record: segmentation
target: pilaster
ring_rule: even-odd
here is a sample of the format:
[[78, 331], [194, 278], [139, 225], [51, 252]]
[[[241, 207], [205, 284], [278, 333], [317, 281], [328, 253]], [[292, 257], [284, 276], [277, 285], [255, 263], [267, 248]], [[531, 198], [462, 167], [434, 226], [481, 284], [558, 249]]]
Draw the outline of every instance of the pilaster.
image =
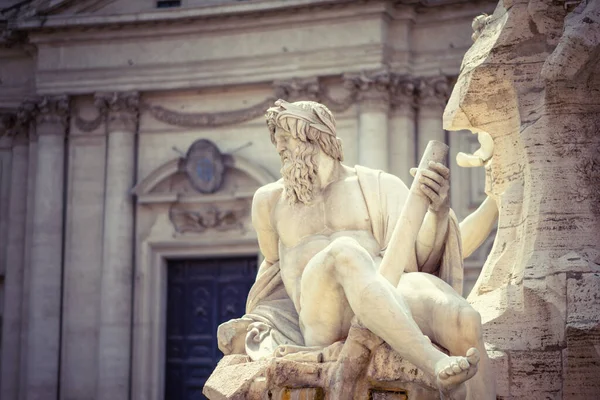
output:
[[24, 112], [22, 107], [14, 116], [14, 124], [7, 132], [12, 142], [12, 155], [9, 186], [10, 190], [8, 198], [8, 212], [4, 219], [7, 227], [6, 247], [3, 257], [5, 267], [5, 281], [2, 341], [2, 356], [0, 368], [0, 398], [18, 399], [19, 389], [21, 358], [21, 333], [23, 314], [22, 306], [23, 280], [25, 265], [25, 242], [27, 214], [27, 183], [29, 160], [28, 136], [29, 127], [33, 114]]
[[369, 167], [386, 171], [389, 169], [388, 154], [388, 116], [390, 105], [390, 95], [389, 91], [390, 79], [390, 72], [386, 69], [369, 72], [364, 72], [358, 75], [345, 75], [345, 86], [352, 91], [358, 104], [359, 143], [359, 164]]
[[416, 93], [419, 82], [416, 78], [405, 75], [394, 75], [390, 87], [390, 98], [391, 108], [389, 120], [389, 144], [390, 172], [398, 177], [409, 186], [412, 178], [409, 172], [411, 168], [417, 166], [417, 136], [415, 119], [416, 115]]
[[33, 206], [33, 225], [31, 249], [30, 281], [29, 328], [27, 344], [28, 350], [26, 400], [39, 400], [57, 396], [59, 372], [59, 349], [61, 301], [63, 234], [64, 159], [65, 139], [69, 110], [69, 100], [67, 96], [45, 96], [38, 101], [37, 106], [36, 130], [38, 135], [35, 191], [36, 195]]
[[133, 201], [130, 191], [134, 185], [135, 173], [135, 149], [138, 113], [139, 94], [130, 92], [122, 93], [100, 94], [96, 97], [105, 99], [107, 106], [107, 129], [108, 133], [106, 171], [106, 185], [104, 209], [103, 261], [101, 283], [100, 327], [99, 332], [97, 400], [127, 400], [129, 395], [129, 379], [131, 347], [130, 341], [132, 312], [131, 308], [133, 269], [133, 230]]
[[107, 111], [106, 102], [101, 98], [90, 96], [83, 96], [73, 99], [71, 120], [68, 144], [68, 182], [66, 186], [65, 249], [63, 289], [61, 364], [60, 377], [61, 381], [60, 400], [93, 398], [96, 392], [98, 373], [98, 329], [100, 318], [100, 300], [102, 269], [105, 179], [106, 157], [106, 123]]
[[417, 98], [418, 106], [418, 153], [422, 154], [430, 140], [436, 140], [446, 143], [446, 136], [442, 124], [442, 119], [443, 111], [451, 90], [450, 78], [444, 75], [440, 76], [424, 77], [420, 79]]

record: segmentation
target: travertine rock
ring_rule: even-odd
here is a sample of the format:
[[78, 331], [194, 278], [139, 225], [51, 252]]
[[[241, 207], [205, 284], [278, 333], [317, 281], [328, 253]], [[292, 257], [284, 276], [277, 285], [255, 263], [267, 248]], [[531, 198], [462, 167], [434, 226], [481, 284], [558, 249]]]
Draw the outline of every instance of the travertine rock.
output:
[[600, 394], [600, 308], [598, 278], [600, 242], [600, 89], [600, 68], [597, 55], [600, 48], [600, 1], [583, 1], [572, 11], [569, 4], [547, 0], [505, 0], [500, 2], [492, 16], [480, 18], [476, 24], [476, 41], [464, 58], [462, 70], [444, 114], [445, 128], [451, 130], [468, 129], [489, 134], [494, 141], [492, 158], [484, 164], [487, 172], [486, 192], [499, 206], [498, 232], [492, 251], [468, 300], [482, 315], [486, 339], [494, 349], [508, 354], [510, 380], [498, 379], [498, 394], [504, 398], [598, 398]]

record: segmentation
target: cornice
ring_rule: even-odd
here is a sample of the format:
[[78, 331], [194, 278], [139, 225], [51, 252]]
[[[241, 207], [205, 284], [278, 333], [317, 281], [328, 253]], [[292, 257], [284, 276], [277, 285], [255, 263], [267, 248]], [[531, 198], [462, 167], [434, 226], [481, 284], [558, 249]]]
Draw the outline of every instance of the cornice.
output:
[[125, 25], [141, 25], [171, 23], [199, 22], [201, 20], [226, 20], [238, 17], [256, 20], [258, 15], [262, 16], [277, 16], [281, 17], [292, 16], [300, 11], [323, 10], [331, 9], [337, 12], [349, 6], [353, 7], [360, 6], [370, 8], [375, 7], [383, 11], [385, 2], [381, 0], [289, 0], [283, 1], [267, 0], [252, 2], [240, 2], [200, 7], [184, 7], [177, 9], [158, 9], [144, 12], [118, 15], [55, 15], [11, 20], [11, 26], [20, 30], [48, 30], [78, 27], [86, 28], [102, 26], [119, 28]]
[[274, 29], [278, 27], [294, 25], [308, 25], [331, 21], [336, 23], [380, 15], [386, 11], [382, 3], [378, 1], [363, 3], [346, 3], [328, 7], [324, 6], [300, 9], [295, 12], [266, 13], [258, 15], [252, 14], [243, 14], [232, 16], [220, 16], [200, 21], [192, 19], [149, 22], [145, 23], [138, 21], [134, 23], [104, 24], [99, 21], [98, 25], [91, 27], [76, 25], [50, 28], [45, 24], [43, 29], [28, 31], [28, 37], [30, 42], [35, 44], [69, 42], [70, 43], [126, 39], [127, 40], [143, 38], [156, 38], [158, 29], [162, 38], [174, 36], [186, 36], [198, 34], [207, 35], [217, 35], [227, 32], [241, 31], [245, 32], [265, 28]]
[[[201, 88], [232, 85], [272, 82], [278, 80], [287, 80], [295, 76], [299, 78], [317, 76], [337, 76], [340, 70], [351, 72], [381, 68], [381, 44], [368, 44], [344, 48], [332, 53], [331, 48], [303, 53], [277, 53], [252, 57], [233, 58], [225, 60], [204, 61], [175, 65], [166, 63], [159, 65], [139, 66], [135, 69], [121, 68], [104, 68], [100, 78], [97, 70], [75, 69], [40, 70], [36, 74], [36, 91], [41, 94], [67, 93], [72, 94], [87, 94], [99, 91], [128, 90], [150, 91], [155, 90], [169, 90], [187, 88]], [[265, 65], [265, 57], [270, 61]]]

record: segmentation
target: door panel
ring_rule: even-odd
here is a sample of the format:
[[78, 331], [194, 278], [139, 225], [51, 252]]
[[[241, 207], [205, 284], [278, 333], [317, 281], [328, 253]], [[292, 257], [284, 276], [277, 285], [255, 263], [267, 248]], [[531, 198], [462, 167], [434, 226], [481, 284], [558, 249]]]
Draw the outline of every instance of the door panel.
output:
[[165, 400], [188, 400], [205, 399], [201, 392], [205, 382], [222, 356], [218, 349], [216, 334], [218, 325], [233, 318], [238, 318], [244, 314], [246, 299], [257, 272], [257, 256], [243, 257], [188, 260], [173, 260], [168, 263], [166, 368], [165, 373]]

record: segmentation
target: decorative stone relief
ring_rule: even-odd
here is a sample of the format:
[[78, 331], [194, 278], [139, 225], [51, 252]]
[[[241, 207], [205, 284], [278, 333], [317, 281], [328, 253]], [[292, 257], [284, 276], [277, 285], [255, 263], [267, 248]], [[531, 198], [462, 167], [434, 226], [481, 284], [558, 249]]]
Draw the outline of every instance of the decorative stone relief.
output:
[[94, 97], [94, 105], [98, 113], [96, 117], [91, 120], [87, 120], [80, 116], [79, 110], [75, 109], [74, 116], [75, 120], [74, 121], [78, 129], [85, 132], [91, 132], [97, 129], [105, 120], [107, 113], [108, 109], [108, 105], [105, 96], [102, 94], [96, 94]]
[[[149, 112], [155, 119], [173, 126], [188, 127], [215, 127], [242, 123], [257, 118], [263, 114], [265, 109], [277, 99], [282, 99], [287, 101], [306, 100], [321, 102], [334, 112], [343, 112], [358, 101], [364, 106], [388, 109], [390, 105], [394, 107], [408, 106], [413, 107], [417, 104], [415, 95], [419, 94], [419, 103], [425, 105], [434, 104], [443, 106], [447, 100], [452, 77], [444, 76], [423, 78], [396, 74], [384, 68], [378, 70], [366, 71], [356, 74], [344, 74], [341, 81], [346, 90], [341, 99], [331, 95], [331, 90], [318, 77], [275, 81], [273, 85], [273, 95], [250, 107], [231, 111], [204, 113], [182, 112], [171, 110], [163, 106], [142, 102], [140, 110]], [[100, 114], [95, 120], [85, 121], [79, 118], [75, 121], [82, 130], [92, 129], [100, 123]]]
[[387, 67], [379, 70], [371, 71], [364, 71], [358, 74], [348, 74], [344, 75], [344, 85], [354, 94], [354, 98], [363, 106], [388, 109], [390, 100], [390, 87], [392, 80], [392, 75]]
[[393, 108], [398, 108], [409, 107], [414, 108], [416, 105], [416, 99], [417, 89], [419, 86], [419, 79], [409, 75], [402, 75], [394, 74], [391, 79], [390, 86], [390, 103]]
[[185, 127], [214, 127], [241, 123], [258, 117], [264, 113], [264, 109], [274, 101], [275, 97], [270, 97], [257, 104], [247, 108], [231, 111], [212, 113], [186, 113], [174, 111], [161, 106], [144, 103], [143, 110], [147, 110], [154, 118], [160, 121], [171, 125]]
[[168, 205], [168, 220], [173, 228], [174, 234], [180, 235], [189, 234], [204, 234], [207, 230], [215, 233], [236, 231], [243, 236], [249, 231], [250, 202], [259, 183], [273, 181], [271, 177], [239, 156], [221, 153], [213, 143], [205, 139], [200, 139], [192, 144], [188, 150], [186, 157], [175, 159], [158, 168], [134, 188], [133, 193], [137, 195], [139, 204], [150, 206], [157, 205], [162, 210], [164, 205]]
[[[57, 96], [44, 96], [38, 99], [36, 106], [37, 106], [37, 110], [36, 117], [38, 126], [44, 124], [59, 124], [62, 128], [66, 128], [68, 124], [69, 110], [69, 97], [65, 95], [61, 95]], [[46, 133], [64, 133], [64, 131], [60, 129], [49, 129], [38, 132], [39, 134]]]
[[275, 81], [273, 85], [274, 87], [276, 97], [290, 101], [306, 100], [319, 101], [322, 89], [318, 78], [314, 77], [313, 78], [303, 79], [293, 79], [289, 80]]
[[451, 89], [451, 78], [447, 76], [435, 76], [429, 77], [420, 78], [417, 92], [418, 96], [417, 97], [419, 105], [444, 107], [448, 100]]
[[225, 202], [219, 205], [213, 204], [191, 206], [187, 204], [177, 203], [171, 206], [169, 213], [169, 217], [177, 233], [202, 233], [208, 230], [213, 229], [219, 231], [226, 231], [236, 229], [244, 231], [244, 223], [243, 218], [248, 215], [249, 205], [249, 201], [243, 201]]
[[184, 168], [190, 182], [195, 189], [202, 193], [213, 193], [219, 190], [223, 181], [223, 176], [225, 169], [223, 157], [216, 145], [205, 139], [200, 139], [192, 144], [189, 149], [183, 162]]
[[101, 110], [105, 108], [108, 114], [108, 132], [120, 130], [124, 130], [127, 132], [135, 132], [137, 129], [137, 124], [139, 108], [139, 92], [113, 92], [111, 93], [97, 93], [95, 96], [95, 105]]

